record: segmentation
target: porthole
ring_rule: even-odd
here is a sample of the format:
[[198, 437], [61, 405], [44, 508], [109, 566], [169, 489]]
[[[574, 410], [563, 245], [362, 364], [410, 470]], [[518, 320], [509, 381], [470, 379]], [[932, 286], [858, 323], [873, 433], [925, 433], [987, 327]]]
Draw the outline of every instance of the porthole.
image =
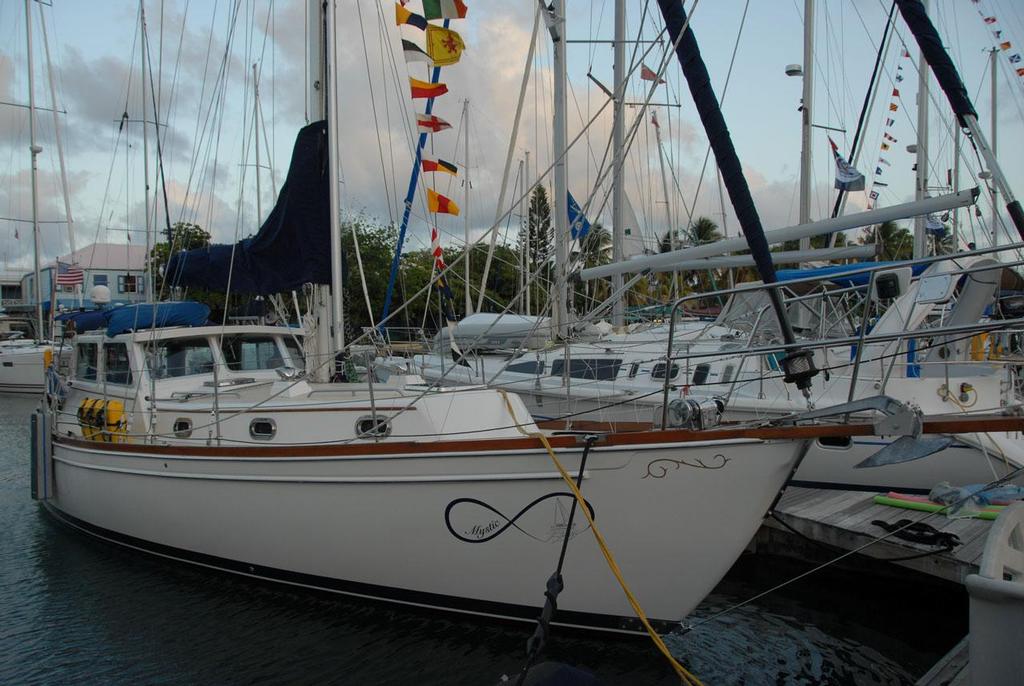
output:
[[818, 445], [824, 448], [835, 449], [849, 449], [852, 445], [852, 438], [849, 436], [824, 436], [817, 439]]
[[378, 439], [390, 436], [392, 429], [390, 421], [387, 417], [380, 415], [365, 415], [357, 419], [355, 427], [358, 438], [369, 438]]
[[173, 424], [173, 430], [175, 437], [183, 439], [191, 438], [192, 430], [192, 423], [191, 419], [185, 418], [177, 418]]
[[250, 423], [249, 431], [251, 437], [258, 440], [271, 440], [276, 434], [276, 423], [273, 419], [267, 418], [255, 418]]
[[702, 385], [706, 383], [710, 372], [710, 364], [704, 363], [696, 365], [692, 379], [692, 385]]

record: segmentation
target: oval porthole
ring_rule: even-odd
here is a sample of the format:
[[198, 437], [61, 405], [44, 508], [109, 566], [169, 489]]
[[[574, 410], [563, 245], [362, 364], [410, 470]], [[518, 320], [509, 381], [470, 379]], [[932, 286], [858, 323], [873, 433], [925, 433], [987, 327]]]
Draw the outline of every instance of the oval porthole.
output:
[[276, 423], [273, 419], [267, 418], [255, 418], [250, 423], [249, 431], [251, 437], [258, 440], [271, 440], [276, 434]]
[[852, 445], [852, 438], [849, 436], [824, 436], [817, 439], [818, 445], [824, 448], [835, 449], [849, 449]]
[[173, 430], [175, 437], [183, 439], [191, 438], [192, 430], [192, 423], [191, 419], [185, 418], [177, 418], [173, 424]]
[[381, 415], [365, 415], [357, 419], [355, 426], [357, 437], [379, 439], [388, 437], [392, 431], [390, 420], [386, 417]]

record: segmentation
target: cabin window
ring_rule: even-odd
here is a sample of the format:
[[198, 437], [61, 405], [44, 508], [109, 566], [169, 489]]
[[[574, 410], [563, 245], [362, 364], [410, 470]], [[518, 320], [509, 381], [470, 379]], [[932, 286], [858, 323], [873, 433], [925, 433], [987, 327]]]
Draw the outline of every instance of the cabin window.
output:
[[535, 375], [543, 375], [545, 368], [545, 361], [536, 360], [516, 363], [507, 367], [506, 371], [510, 372]]
[[636, 378], [640, 368], [640, 362], [635, 362], [631, 364], [628, 374], [628, 378]]
[[[651, 373], [651, 379], [665, 379], [667, 366], [665, 362], [658, 362], [655, 365]], [[677, 363], [673, 362], [670, 367], [668, 377], [670, 379], [675, 379], [679, 373], [679, 366]]]
[[692, 385], [702, 385], [706, 383], [710, 372], [710, 365], [706, 363], [696, 365], [692, 379]]
[[[569, 365], [569, 376], [573, 378], [595, 380], [611, 380], [616, 378], [622, 363], [622, 359], [580, 358], [572, 358]], [[565, 370], [565, 359], [555, 359], [552, 364], [551, 376], [562, 376]]]
[[97, 379], [97, 372], [98, 348], [97, 344], [91, 343], [85, 343], [77, 345], [76, 371], [76, 378], [81, 380], [94, 381]]
[[836, 436], [832, 437], [826, 436], [816, 439], [819, 446], [832, 449], [849, 449], [852, 445], [852, 439], [848, 436]]
[[213, 354], [206, 338], [188, 338], [158, 341], [150, 361], [150, 366], [155, 379], [179, 377], [213, 372]]
[[220, 345], [228, 367], [231, 371], [246, 371], [270, 369], [275, 369], [286, 365], [281, 355], [274, 337], [266, 336], [261, 337], [236, 335], [237, 336], [225, 336]]
[[122, 343], [104, 344], [105, 378], [106, 382], [116, 384], [131, 384], [133, 379], [127, 345]]
[[108, 275], [104, 274], [94, 274], [92, 277], [93, 286], [108, 286]]
[[298, 369], [305, 369], [304, 354], [301, 345], [292, 336], [285, 336], [284, 341], [285, 347], [290, 358], [292, 367]]
[[722, 383], [728, 383], [732, 380], [735, 369], [735, 365], [725, 365], [722, 375]]

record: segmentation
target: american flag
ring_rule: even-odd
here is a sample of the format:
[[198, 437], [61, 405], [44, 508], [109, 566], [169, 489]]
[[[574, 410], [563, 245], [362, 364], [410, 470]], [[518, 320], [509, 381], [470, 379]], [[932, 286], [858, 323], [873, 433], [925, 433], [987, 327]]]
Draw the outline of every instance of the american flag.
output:
[[80, 285], [84, 283], [84, 271], [79, 267], [75, 265], [69, 265], [58, 262], [58, 272], [56, 280], [56, 285], [63, 286], [72, 285]]

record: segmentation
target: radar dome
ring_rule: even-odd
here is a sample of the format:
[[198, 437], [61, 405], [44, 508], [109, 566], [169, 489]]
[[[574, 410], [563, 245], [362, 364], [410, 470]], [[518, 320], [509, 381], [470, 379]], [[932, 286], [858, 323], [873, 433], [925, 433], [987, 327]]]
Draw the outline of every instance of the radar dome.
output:
[[90, 290], [89, 297], [95, 305], [102, 306], [110, 303], [111, 299], [110, 289], [104, 285], [96, 285]]

